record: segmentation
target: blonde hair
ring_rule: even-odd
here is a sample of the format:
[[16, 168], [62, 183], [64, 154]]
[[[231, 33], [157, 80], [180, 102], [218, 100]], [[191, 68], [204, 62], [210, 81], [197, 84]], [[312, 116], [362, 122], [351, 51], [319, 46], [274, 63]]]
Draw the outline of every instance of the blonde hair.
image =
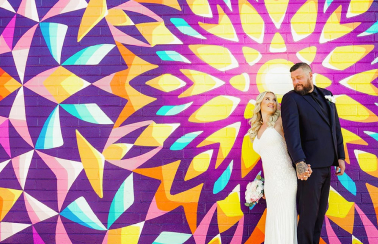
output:
[[[251, 127], [248, 131], [251, 141], [253, 142], [262, 124], [261, 105], [261, 101], [262, 103], [263, 99], [267, 93], [270, 93], [276, 96], [273, 92], [269, 91], [264, 91], [257, 96], [256, 101], [255, 107], [254, 109], [252, 118], [249, 121], [249, 125], [250, 123]], [[274, 127], [276, 121], [277, 121], [281, 114], [281, 111], [278, 109], [279, 107], [277, 103], [277, 109], [274, 114], [270, 116], [269, 120], [267, 123], [269, 127]]]

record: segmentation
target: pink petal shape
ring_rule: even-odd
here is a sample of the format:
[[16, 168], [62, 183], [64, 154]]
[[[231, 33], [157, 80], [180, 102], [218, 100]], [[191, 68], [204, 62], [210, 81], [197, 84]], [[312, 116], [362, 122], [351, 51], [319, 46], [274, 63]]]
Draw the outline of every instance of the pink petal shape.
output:
[[115, 8], [138, 13], [142, 14], [154, 19], [159, 22], [163, 22], [163, 19], [159, 16], [157, 15], [146, 7], [139, 3], [133, 0], [131, 0], [115, 7]]
[[138, 46], [147, 47], [151, 47], [151, 45], [145, 43], [123, 32], [118, 29], [109, 23], [108, 24], [108, 25], [115, 41], [125, 44]]
[[68, 236], [63, 224], [61, 220], [61, 218], [59, 215], [56, 228], [55, 240], [56, 238], [56, 243], [73, 244]]
[[3, 36], [1, 34], [0, 39], [0, 54], [6, 53], [11, 51], [11, 50], [8, 46], [8, 45], [5, 40]]
[[16, 157], [12, 159], [12, 163], [14, 171], [19, 182], [22, 188], [23, 189], [24, 189], [28, 173], [31, 162], [33, 156], [34, 150], [32, 150], [28, 152]]
[[231, 244], [240, 244], [242, 243], [243, 235], [244, 219], [244, 215], [239, 221], [238, 225], [236, 229], [233, 237], [230, 243]]
[[107, 244], [108, 242], [108, 231], [107, 231], [104, 237], [102, 244]]
[[2, 36], [4, 40], [9, 48], [10, 49], [12, 49], [13, 40], [14, 32], [15, 27], [16, 15], [15, 15], [8, 24], [5, 28], [1, 36]]
[[51, 170], [52, 170], [55, 175], [57, 179], [58, 209], [60, 211], [65, 199], [68, 192], [73, 183], [76, 179], [83, 169], [83, 165], [79, 162], [62, 159], [51, 156], [36, 150], [37, 153]]
[[45, 244], [41, 237], [40, 237], [38, 233], [34, 227], [33, 225], [32, 229], [33, 227], [33, 236], [34, 244]]
[[148, 120], [148, 121], [137, 122], [137, 123], [130, 124], [116, 128], [113, 129], [110, 134], [107, 142], [104, 148], [105, 149], [117, 141], [121, 138], [134, 131], [135, 130], [140, 128], [146, 126], [150, 125], [153, 121], [152, 120]]
[[32, 40], [36, 29], [38, 25], [39, 24], [36, 24], [27, 31], [19, 40], [15, 46], [12, 52], [17, 71], [19, 75], [21, 82], [23, 83], [26, 65], [27, 60]]
[[329, 244], [341, 244], [341, 243], [337, 236], [333, 230], [330, 223], [329, 219], [325, 216], [326, 228], [327, 234], [328, 236]]
[[207, 234], [211, 220], [217, 207], [217, 205], [218, 204], [214, 203], [201, 222], [195, 231], [193, 235], [193, 236], [195, 240], [196, 244], [203, 244], [205, 243]]
[[56, 71], [59, 67], [54, 67], [39, 74], [31, 79], [32, 80], [27, 81], [25, 85], [24, 86], [41, 96], [55, 103], [59, 103], [56, 100], [46, 88], [43, 83], [48, 77]]
[[24, 97], [23, 87], [21, 87], [18, 92], [14, 101], [9, 115], [9, 119], [15, 129], [22, 138], [32, 147], [34, 147], [34, 145], [31, 139], [26, 120], [25, 108]]
[[41, 21], [43, 21], [51, 17], [61, 14], [69, 12], [74, 11], [81, 9], [86, 8], [88, 4], [87, 3], [85, 0], [59, 0], [46, 14]]
[[35, 224], [50, 218], [59, 214], [41, 202], [36, 199], [25, 192], [24, 193], [24, 199], [27, 212], [32, 223]]
[[91, 84], [109, 93], [113, 94], [112, 89], [110, 85], [110, 83], [113, 78], [115, 74], [115, 73], [112, 74], [102, 78], [99, 80]]
[[365, 229], [368, 239], [369, 243], [378, 243], [378, 231], [374, 224], [370, 221], [360, 208], [356, 205], [355, 206], [355, 207], [361, 219]]
[[11, 156], [10, 146], [9, 139], [9, 124], [8, 120], [5, 120], [4, 122], [0, 124], [0, 143], [9, 156], [10, 158]]
[[35, 0], [22, 0], [21, 4], [19, 6], [17, 13], [28, 18], [37, 22], [39, 22], [38, 12], [37, 9], [36, 5]]
[[163, 147], [158, 147], [146, 153], [132, 158], [120, 160], [106, 160], [109, 162], [114, 165], [118, 166], [118, 167], [132, 171], [134, 170], [143, 164], [148, 160], [157, 154]]
[[155, 197], [154, 197], [151, 203], [146, 216], [146, 221], [149, 220], [156, 218], [163, 215], [168, 212], [159, 209], [156, 203], [156, 201]]

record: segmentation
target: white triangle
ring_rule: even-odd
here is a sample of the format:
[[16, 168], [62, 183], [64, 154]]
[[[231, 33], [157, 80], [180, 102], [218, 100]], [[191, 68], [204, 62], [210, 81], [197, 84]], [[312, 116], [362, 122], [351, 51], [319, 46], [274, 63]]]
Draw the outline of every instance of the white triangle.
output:
[[32, 223], [35, 224], [40, 222], [57, 215], [58, 213], [39, 201], [25, 192], [24, 191], [24, 196], [25, 202], [28, 212], [30, 218]]
[[29, 49], [23, 49], [15, 50], [15, 48], [12, 52], [12, 53], [16, 67], [19, 77], [22, 83], [23, 83], [25, 72], [26, 64], [29, 52]]
[[10, 161], [11, 160], [7, 160], [5, 161], [0, 163], [0, 171], [1, 173], [3, 169], [7, 166]]
[[11, 223], [7, 222], [0, 222], [0, 241], [2, 241], [25, 229], [30, 226], [32, 225], [30, 224]]
[[26, 120], [25, 110], [24, 95], [23, 87], [21, 87], [18, 92], [14, 101], [9, 115], [9, 119], [20, 120], [24, 121], [25, 120]]
[[2, 8], [12, 12], [15, 13], [15, 11], [8, 1], [6, 0], [0, 0], [0, 8]]
[[17, 13], [37, 22], [39, 22], [38, 12], [37, 9], [36, 5], [35, 0], [23, 0], [20, 5], [19, 9], [18, 9]]
[[62, 8], [61, 14], [69, 12], [74, 11], [85, 8], [89, 5], [88, 4], [85, 0], [70, 0], [64, 8], [63, 10]]
[[30, 167], [31, 161], [33, 156], [34, 150], [32, 150], [28, 152], [12, 159], [12, 161], [13, 167], [22, 189], [24, 189], [27, 177], [28, 172]]

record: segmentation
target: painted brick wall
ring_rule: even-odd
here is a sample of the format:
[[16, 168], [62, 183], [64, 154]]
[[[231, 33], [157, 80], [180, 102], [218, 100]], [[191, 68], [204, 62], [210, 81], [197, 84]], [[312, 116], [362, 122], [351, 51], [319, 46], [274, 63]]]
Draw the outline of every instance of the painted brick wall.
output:
[[378, 70], [377, 34], [378, 30], [378, 2], [371, 0], [301, 0], [297, 1], [249, 0], [129, 0], [0, 0], [0, 242], [8, 243], [263, 243], [266, 205], [264, 200], [251, 209], [245, 206], [244, 194], [247, 183], [253, 180], [262, 170], [261, 162], [246, 134], [257, 94], [266, 90], [274, 91], [280, 97], [292, 88], [289, 70], [291, 64], [302, 61], [311, 64], [317, 85], [333, 92], [340, 118], [347, 156], [347, 172], [341, 177], [333, 176], [328, 209], [322, 233], [322, 243], [378, 243], [377, 215], [378, 211], [378, 116], [377, 84]]

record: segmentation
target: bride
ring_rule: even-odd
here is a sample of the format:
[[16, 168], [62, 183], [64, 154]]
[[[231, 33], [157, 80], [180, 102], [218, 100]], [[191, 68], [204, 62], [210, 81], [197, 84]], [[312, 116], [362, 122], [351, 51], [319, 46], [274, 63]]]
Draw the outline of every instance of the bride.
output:
[[[267, 212], [265, 230], [265, 244], [297, 244], [297, 216], [296, 203], [297, 181], [296, 171], [292, 165], [292, 162], [288, 154], [283, 131], [281, 115], [276, 98], [275, 94], [269, 91], [265, 91], [257, 96], [252, 118], [250, 121], [251, 127], [249, 130], [250, 137], [253, 142], [253, 148], [261, 157], [265, 181], [264, 190], [267, 206]], [[312, 171], [309, 165], [306, 177], [309, 177]]]

